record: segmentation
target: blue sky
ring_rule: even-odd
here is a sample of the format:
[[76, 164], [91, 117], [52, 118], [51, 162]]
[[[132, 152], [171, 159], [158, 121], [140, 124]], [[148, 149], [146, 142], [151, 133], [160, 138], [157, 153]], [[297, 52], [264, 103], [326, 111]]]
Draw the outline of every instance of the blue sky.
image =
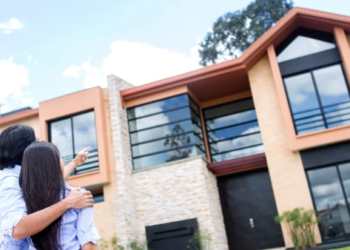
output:
[[[100, 1], [80, 0], [41, 1], [37, 0], [0, 0], [0, 102], [3, 106], [2, 113], [26, 106], [37, 107], [39, 102], [93, 86], [106, 86], [106, 75], [113, 73], [135, 85], [139, 85], [189, 71], [199, 68], [198, 62], [197, 45], [217, 18], [224, 13], [244, 8], [251, 0], [234, 1], [230, 0], [187, 0], [165, 1], [156, 0], [140, 1], [120, 1], [104, 0]], [[350, 15], [350, 2], [346, 0], [295, 0], [295, 5], [342, 14]]]

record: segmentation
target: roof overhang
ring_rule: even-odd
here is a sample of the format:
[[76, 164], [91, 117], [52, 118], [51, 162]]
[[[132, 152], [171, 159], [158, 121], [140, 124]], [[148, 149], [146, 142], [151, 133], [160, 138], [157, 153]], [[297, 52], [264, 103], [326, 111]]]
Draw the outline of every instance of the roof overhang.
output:
[[333, 33], [335, 27], [343, 28], [346, 32], [350, 33], [350, 17], [346, 16], [303, 8], [295, 7], [290, 11], [279, 21], [244, 52], [241, 57], [231, 60], [202, 68], [198, 70], [154, 82], [136, 87], [120, 91], [122, 102], [126, 103], [131, 100], [175, 88], [181, 86], [187, 86], [200, 102], [205, 101], [249, 90], [248, 70], [252, 68], [266, 53], [267, 48], [271, 45], [277, 46], [290, 34], [297, 28], [301, 27]]
[[36, 109], [26, 110], [21, 112], [10, 115], [4, 117], [0, 117], [0, 125], [8, 124], [9, 123], [14, 122], [31, 117], [40, 115], [39, 114], [39, 110], [38, 108]]

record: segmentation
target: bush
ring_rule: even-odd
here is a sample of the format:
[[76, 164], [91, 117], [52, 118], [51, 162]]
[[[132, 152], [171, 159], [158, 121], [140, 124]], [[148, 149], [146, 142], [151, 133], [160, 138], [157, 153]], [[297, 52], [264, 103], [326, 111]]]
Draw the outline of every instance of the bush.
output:
[[315, 235], [315, 228], [317, 224], [321, 222], [321, 218], [315, 216], [315, 212], [312, 210], [305, 210], [302, 208], [295, 208], [294, 210], [285, 212], [281, 215], [275, 217], [275, 221], [281, 224], [285, 224], [288, 230], [295, 248], [295, 249], [306, 248], [312, 248], [316, 246]]

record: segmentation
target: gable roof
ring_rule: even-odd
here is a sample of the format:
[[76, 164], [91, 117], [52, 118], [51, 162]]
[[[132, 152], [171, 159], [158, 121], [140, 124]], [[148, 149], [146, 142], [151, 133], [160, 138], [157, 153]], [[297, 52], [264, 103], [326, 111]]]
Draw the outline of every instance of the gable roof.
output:
[[187, 85], [189, 88], [202, 81], [206, 79], [215, 77], [227, 74], [231, 79], [239, 79], [235, 82], [247, 82], [247, 71], [253, 67], [266, 53], [267, 48], [272, 44], [276, 47], [290, 34], [297, 28], [301, 27], [333, 33], [335, 27], [343, 28], [345, 31], [350, 33], [350, 16], [347, 16], [314, 10], [296, 7], [291, 10], [253, 44], [238, 58], [209, 66], [190, 72], [150, 83], [136, 87], [120, 91], [120, 93], [123, 103], [127, 101], [176, 87]]

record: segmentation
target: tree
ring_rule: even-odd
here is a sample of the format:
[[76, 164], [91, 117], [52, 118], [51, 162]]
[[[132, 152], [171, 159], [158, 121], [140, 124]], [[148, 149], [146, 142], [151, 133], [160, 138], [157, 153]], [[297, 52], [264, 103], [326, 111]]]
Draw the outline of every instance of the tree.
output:
[[217, 19], [213, 26], [212, 30], [208, 32], [204, 40], [200, 44], [199, 54], [201, 59], [200, 64], [203, 66], [238, 57], [242, 53], [253, 43], [270, 28], [291, 9], [293, 8], [293, 0], [256, 0], [249, 4], [245, 9], [227, 13]]
[[166, 139], [164, 143], [164, 146], [175, 149], [173, 153], [167, 161], [168, 162], [177, 160], [187, 158], [189, 157], [192, 151], [191, 148], [186, 148], [191, 142], [191, 138], [189, 134], [184, 134], [185, 130], [182, 128], [180, 124], [176, 124], [173, 129], [171, 133], [166, 136]]

